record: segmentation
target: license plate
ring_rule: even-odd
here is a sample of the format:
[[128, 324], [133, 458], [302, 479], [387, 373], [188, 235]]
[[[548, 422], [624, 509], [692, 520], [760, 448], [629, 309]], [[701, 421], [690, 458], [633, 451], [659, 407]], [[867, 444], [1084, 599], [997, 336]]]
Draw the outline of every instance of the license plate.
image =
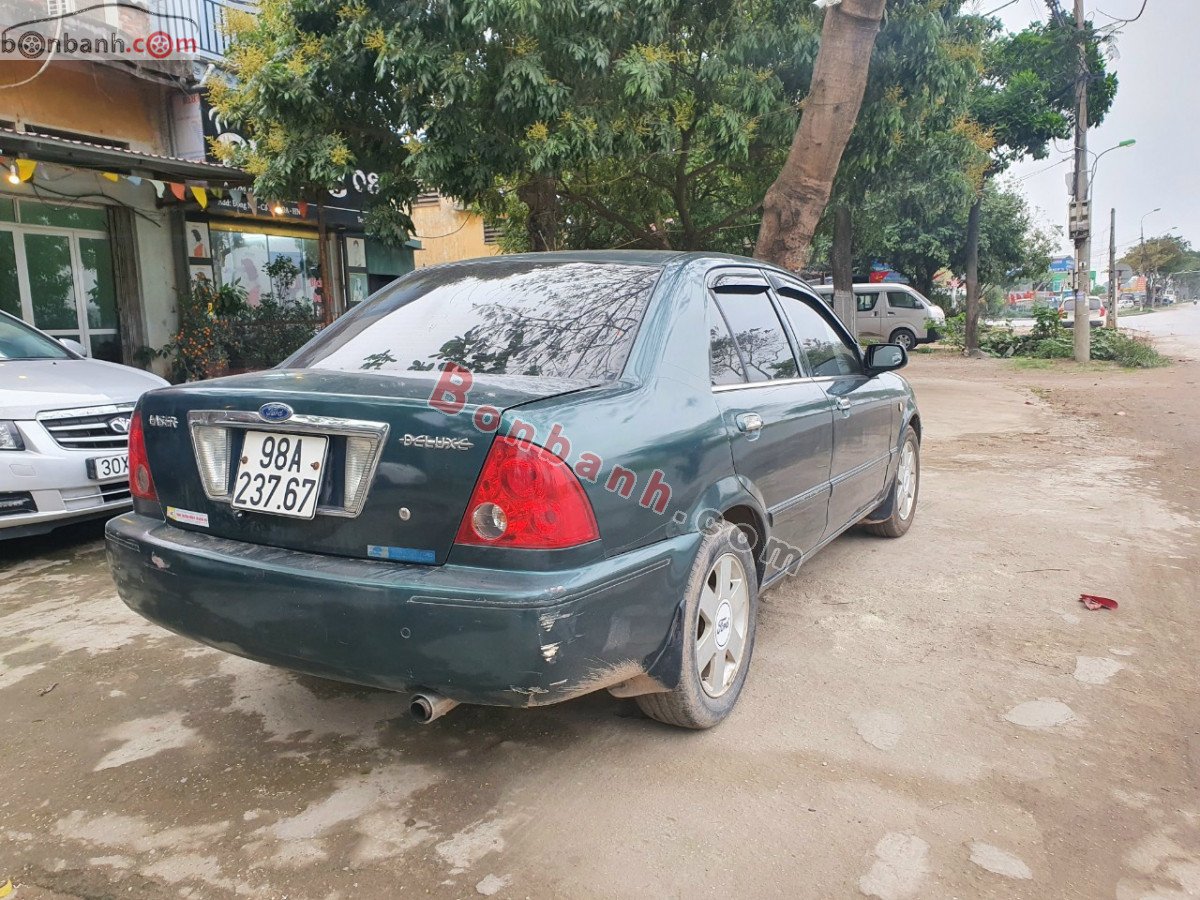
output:
[[247, 431], [245, 437], [234, 485], [232, 507], [285, 516], [312, 519], [315, 515], [329, 439], [323, 436]]
[[128, 477], [128, 453], [121, 453], [87, 459], [87, 471], [89, 479], [101, 481], [111, 480]]

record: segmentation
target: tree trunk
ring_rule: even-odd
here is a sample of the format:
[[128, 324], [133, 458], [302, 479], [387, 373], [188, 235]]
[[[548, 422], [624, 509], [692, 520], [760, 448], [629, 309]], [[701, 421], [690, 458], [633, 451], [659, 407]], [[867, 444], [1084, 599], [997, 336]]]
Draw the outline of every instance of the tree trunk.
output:
[[518, 187], [517, 192], [518, 198], [528, 207], [527, 230], [530, 250], [536, 252], [557, 250], [558, 244], [558, 225], [559, 203], [556, 188], [556, 178], [548, 175], [538, 175]]
[[810, 92], [805, 100], [802, 117], [783, 168], [764, 198], [763, 219], [754, 256], [793, 270], [800, 270], [806, 264], [814, 232], [826, 207], [845, 147], [857, 120], [867, 82], [869, 65], [886, 0], [844, 0], [826, 11]]
[[833, 282], [833, 308], [836, 315], [855, 337], [857, 337], [857, 304], [853, 291], [852, 232], [852, 214], [849, 205], [839, 204], [834, 208], [833, 237], [830, 260]]
[[978, 272], [981, 210], [983, 195], [981, 190], [976, 196], [970, 210], [967, 223], [965, 272], [966, 281], [965, 349], [967, 353], [978, 349], [978, 323], [980, 312], [980, 288]]

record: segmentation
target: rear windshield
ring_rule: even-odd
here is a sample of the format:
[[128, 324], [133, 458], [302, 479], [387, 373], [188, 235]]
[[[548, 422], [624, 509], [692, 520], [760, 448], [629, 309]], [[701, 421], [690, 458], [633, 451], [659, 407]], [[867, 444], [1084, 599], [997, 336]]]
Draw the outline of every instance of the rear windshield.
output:
[[489, 262], [435, 268], [411, 273], [338, 320], [285, 363], [286, 367], [395, 372], [429, 371], [451, 362], [477, 373], [601, 380], [613, 380], [620, 376], [660, 268], [648, 266], [497, 259]]

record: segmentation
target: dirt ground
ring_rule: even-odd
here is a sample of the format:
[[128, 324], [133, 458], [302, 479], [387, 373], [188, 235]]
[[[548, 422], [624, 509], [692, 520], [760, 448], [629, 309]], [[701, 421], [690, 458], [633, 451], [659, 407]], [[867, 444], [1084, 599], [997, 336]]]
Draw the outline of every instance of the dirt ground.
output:
[[[919, 515], [907, 537], [893, 541], [854, 534], [838, 540], [764, 600], [750, 680], [734, 717], [710, 733], [682, 733], [644, 719], [633, 704], [603, 694], [539, 711], [460, 708], [427, 728], [410, 723], [397, 696], [295, 676], [200, 647], [140, 621], [115, 597], [95, 525], [0, 549], [0, 884], [12, 877], [17, 899], [56, 897], [698, 897], [1175, 897], [1200, 896], [1200, 711], [1196, 615], [1200, 583], [1200, 359], [1136, 373], [1061, 364], [1045, 370], [919, 353], [908, 370], [922, 406], [925, 434]], [[1076, 600], [1082, 591], [1116, 598], [1117, 611], [1088, 611]]]

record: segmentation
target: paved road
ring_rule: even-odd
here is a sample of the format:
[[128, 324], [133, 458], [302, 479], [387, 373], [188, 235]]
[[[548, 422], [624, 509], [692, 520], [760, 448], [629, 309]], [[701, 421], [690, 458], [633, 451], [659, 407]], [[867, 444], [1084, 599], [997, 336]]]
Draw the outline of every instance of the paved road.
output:
[[[753, 671], [736, 715], [713, 732], [684, 733], [657, 725], [605, 693], [534, 712], [462, 707], [425, 729], [408, 721], [399, 696], [298, 677], [195, 645], [138, 619], [116, 599], [95, 526], [0, 549], [0, 878], [17, 881], [15, 900], [74, 897], [149, 898], [646, 897], [906, 898], [1184, 896], [1200, 891], [1200, 742], [1197, 672], [1198, 515], [1180, 491], [1200, 477], [1180, 462], [1160, 484], [1151, 438], [1183, 433], [1191, 417], [1161, 415], [1178, 429], [1139, 427], [1128, 437], [1102, 430], [1145, 414], [1151, 384], [1181, 413], [1185, 367], [1113, 375], [1128, 402], [1072, 371], [1032, 392], [1026, 379], [1057, 376], [1019, 371], [1006, 361], [915, 357], [911, 370], [926, 420], [920, 513], [907, 538], [891, 541], [854, 534], [836, 541], [763, 602]], [[1067, 390], [1105, 394], [1079, 415], [1064, 415], [1044, 399]], [[1117, 612], [1087, 612], [1076, 599], [1082, 590], [1121, 598]]]
[[1171, 308], [1147, 315], [1128, 319], [1123, 326], [1131, 330], [1153, 336], [1161, 350], [1170, 354], [1200, 360], [1200, 306], [1189, 303], [1175, 308]]

